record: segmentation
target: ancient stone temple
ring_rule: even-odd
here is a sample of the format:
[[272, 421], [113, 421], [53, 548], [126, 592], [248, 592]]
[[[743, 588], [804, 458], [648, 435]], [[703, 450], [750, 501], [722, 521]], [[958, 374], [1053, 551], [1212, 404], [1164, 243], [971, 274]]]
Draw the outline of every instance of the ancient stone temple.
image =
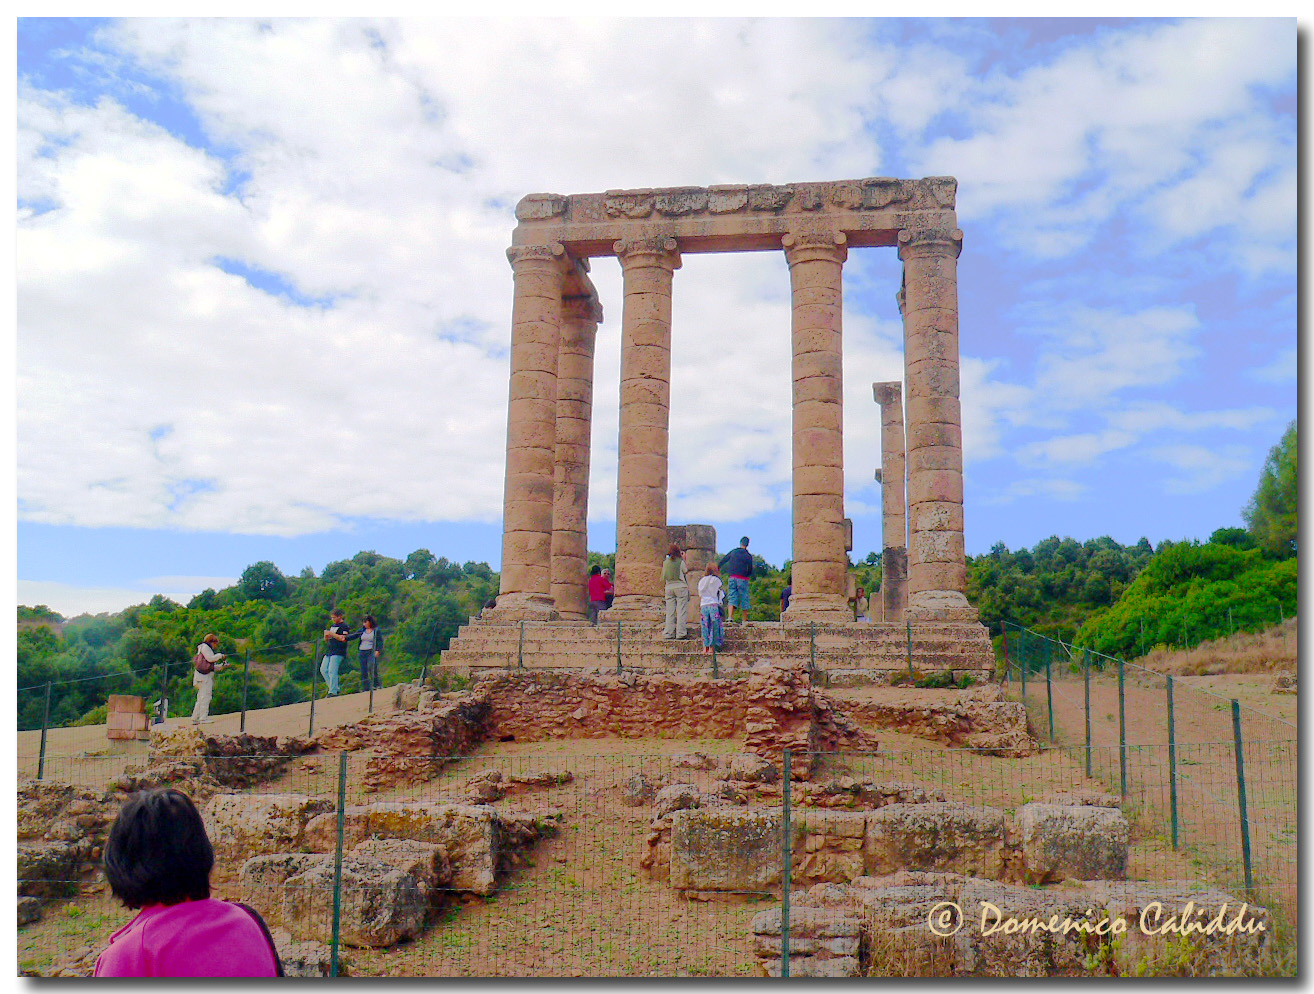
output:
[[509, 257], [514, 280], [501, 585], [497, 606], [479, 624], [499, 627], [522, 622], [579, 624], [583, 619], [594, 340], [603, 310], [589, 276], [591, 259], [613, 255], [623, 271], [615, 602], [602, 621], [642, 626], [661, 622], [663, 593], [659, 570], [669, 541], [667, 512], [672, 298], [684, 253], [781, 250], [789, 265], [792, 300], [792, 597], [784, 625], [852, 626], [847, 597], [848, 524], [843, 511], [842, 271], [850, 249], [896, 248], [904, 267], [898, 300], [905, 328], [905, 384], [875, 384], [881, 408], [886, 621], [952, 627], [979, 647], [984, 632], [965, 596], [956, 262], [962, 241], [955, 214], [956, 180], [947, 176], [918, 180], [875, 178], [834, 182], [629, 190], [580, 195], [530, 194], [518, 203]]

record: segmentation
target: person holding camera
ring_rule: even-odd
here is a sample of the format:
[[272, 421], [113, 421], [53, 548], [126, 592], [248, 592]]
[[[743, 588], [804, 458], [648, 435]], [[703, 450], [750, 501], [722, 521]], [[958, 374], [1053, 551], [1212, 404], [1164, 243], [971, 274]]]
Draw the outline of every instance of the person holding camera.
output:
[[218, 639], [214, 634], [207, 634], [198, 646], [193, 661], [194, 668], [192, 682], [197, 691], [197, 696], [192, 715], [192, 724], [207, 723], [213, 720], [208, 714], [213, 692], [215, 673], [226, 668], [226, 655], [217, 651]]

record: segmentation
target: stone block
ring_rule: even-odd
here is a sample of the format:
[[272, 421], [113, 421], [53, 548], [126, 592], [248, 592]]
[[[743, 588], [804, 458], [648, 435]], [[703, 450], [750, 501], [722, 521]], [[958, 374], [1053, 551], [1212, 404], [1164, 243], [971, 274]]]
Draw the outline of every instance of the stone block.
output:
[[660, 789], [654, 797], [653, 818], [662, 818], [676, 811], [701, 807], [701, 799], [698, 788], [694, 784], [684, 783], [670, 785]]
[[1022, 841], [1024, 874], [1029, 883], [1044, 883], [1067, 879], [1124, 879], [1127, 867], [1129, 828], [1127, 821], [1119, 809], [1084, 805], [1073, 806], [1033, 803], [1022, 806], [1017, 813], [1017, 822]]
[[1005, 835], [1004, 816], [1002, 810], [945, 802], [922, 804], [890, 804], [868, 814], [864, 850], [866, 870], [870, 874], [892, 873], [902, 869], [947, 871], [997, 878], [1002, 872]]
[[[339, 901], [340, 939], [343, 944], [359, 947], [385, 947], [414, 936], [422, 929], [428, 906], [427, 900], [413, 876], [379, 861], [353, 855], [343, 857]], [[282, 919], [284, 926], [296, 939], [319, 939], [331, 933], [333, 916], [335, 867], [332, 858], [324, 857], [299, 873], [287, 878], [283, 885]]]
[[306, 826], [316, 817], [333, 810], [334, 803], [326, 798], [286, 793], [273, 794], [220, 794], [210, 799], [203, 812], [203, 819], [217, 859], [236, 861], [260, 854], [283, 852], [300, 849], [306, 843]]
[[[501, 824], [492, 808], [484, 805], [447, 804], [440, 805], [424, 802], [380, 802], [370, 805], [349, 806], [344, 814], [344, 844], [352, 848], [370, 836], [406, 839], [442, 845], [451, 864], [451, 888], [484, 895], [494, 892], [503, 843]], [[306, 843], [308, 847], [325, 852], [332, 850], [336, 839], [336, 814], [315, 818], [306, 829]]]
[[845, 811], [821, 809], [797, 811], [793, 817], [801, 826], [806, 835], [831, 836], [845, 838], [861, 838], [865, 836], [867, 813], [862, 811]]
[[672, 817], [669, 883], [676, 889], [689, 890], [752, 893], [767, 891], [780, 883], [782, 862], [781, 821], [778, 811], [736, 808], [678, 810]]

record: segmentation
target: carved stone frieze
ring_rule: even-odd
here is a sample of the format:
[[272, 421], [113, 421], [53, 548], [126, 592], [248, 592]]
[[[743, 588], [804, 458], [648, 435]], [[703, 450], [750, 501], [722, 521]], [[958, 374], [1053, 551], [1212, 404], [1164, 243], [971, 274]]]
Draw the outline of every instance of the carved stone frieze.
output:
[[606, 210], [609, 216], [635, 219], [650, 217], [654, 204], [654, 191], [650, 189], [628, 191], [614, 190], [604, 193]]
[[515, 209], [515, 216], [519, 221], [540, 220], [547, 220], [561, 215], [565, 212], [566, 198], [560, 195], [539, 193], [527, 195], [520, 200]]
[[657, 191], [654, 197], [654, 206], [658, 213], [667, 216], [681, 216], [693, 213], [702, 213], [708, 208], [709, 194], [705, 188], [690, 187], [686, 188], [666, 189]]

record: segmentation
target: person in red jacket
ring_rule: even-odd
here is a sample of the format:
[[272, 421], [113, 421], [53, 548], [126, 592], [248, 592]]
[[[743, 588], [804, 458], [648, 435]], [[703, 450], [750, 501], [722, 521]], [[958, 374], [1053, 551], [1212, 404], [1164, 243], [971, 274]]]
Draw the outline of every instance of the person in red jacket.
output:
[[606, 608], [608, 596], [614, 588], [600, 566], [595, 565], [590, 569], [590, 573], [587, 583], [587, 594], [588, 598], [587, 619], [590, 624], [596, 626], [598, 622], [598, 613]]

